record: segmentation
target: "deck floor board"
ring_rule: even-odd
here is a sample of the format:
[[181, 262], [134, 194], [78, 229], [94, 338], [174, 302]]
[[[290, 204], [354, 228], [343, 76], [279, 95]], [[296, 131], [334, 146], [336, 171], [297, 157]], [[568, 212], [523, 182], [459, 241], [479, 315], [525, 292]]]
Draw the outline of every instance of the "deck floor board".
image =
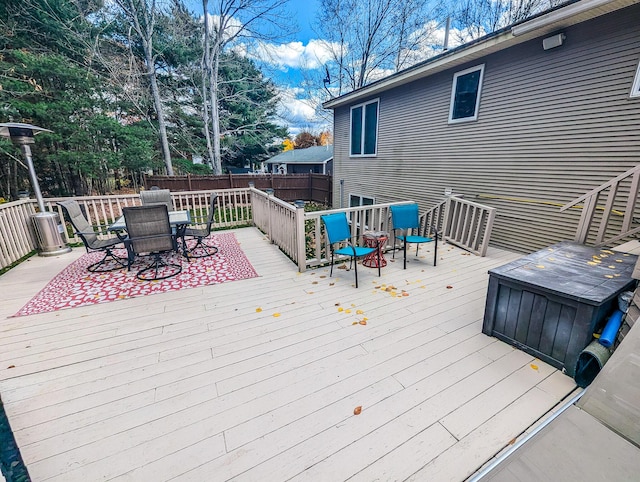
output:
[[[432, 253], [422, 247], [418, 259], [411, 250], [407, 271], [397, 255], [377, 276], [377, 270], [358, 266], [360, 288], [355, 290], [353, 272], [335, 267], [331, 278], [327, 266], [299, 274], [295, 266], [255, 228], [233, 230], [259, 276], [251, 279], [23, 317], [9, 317], [45, 286], [49, 279], [83, 253], [79, 250], [56, 258], [33, 258], [0, 277], [0, 290], [9, 298], [0, 307], [0, 363], [15, 368], [0, 370], [0, 395], [31, 478], [38, 481], [135, 480], [365, 480], [464, 480], [573, 391], [574, 381], [539, 360], [481, 333], [489, 269], [516, 259], [519, 255], [490, 247], [486, 257], [476, 257], [448, 244], [441, 247], [437, 266], [432, 265]], [[357, 405], [363, 406], [361, 415], [352, 414]]]

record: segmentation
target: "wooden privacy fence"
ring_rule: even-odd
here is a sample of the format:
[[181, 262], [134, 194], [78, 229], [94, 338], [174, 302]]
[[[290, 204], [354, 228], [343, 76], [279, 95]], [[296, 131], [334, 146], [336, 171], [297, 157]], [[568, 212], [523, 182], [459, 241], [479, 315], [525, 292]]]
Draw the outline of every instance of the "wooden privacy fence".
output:
[[175, 191], [214, 190], [226, 189], [247, 188], [252, 185], [259, 190], [274, 189], [276, 197], [285, 201], [305, 200], [330, 205], [332, 197], [332, 176], [320, 174], [305, 173], [303, 174], [230, 174], [217, 176], [211, 175], [159, 176], [146, 176], [144, 182], [146, 190], [154, 186]]

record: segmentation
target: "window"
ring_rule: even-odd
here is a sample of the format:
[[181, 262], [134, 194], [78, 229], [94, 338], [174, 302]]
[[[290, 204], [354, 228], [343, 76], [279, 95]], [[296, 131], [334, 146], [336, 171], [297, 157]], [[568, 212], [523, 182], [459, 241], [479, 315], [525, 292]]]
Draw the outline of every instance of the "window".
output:
[[470, 121], [477, 120], [484, 68], [484, 64], [457, 73], [454, 75], [452, 88], [449, 121], [451, 123]]
[[630, 95], [630, 97], [640, 97], [640, 63], [639, 63], [635, 76], [632, 87]]
[[349, 207], [354, 207], [371, 205], [375, 204], [374, 198], [363, 196], [358, 195], [350, 194], [349, 199]]
[[[349, 207], [368, 206], [375, 204], [375, 199], [371, 197], [349, 194]], [[362, 211], [353, 213], [352, 215], [358, 227], [364, 227], [365, 230], [367, 230], [370, 223], [370, 210], [367, 210]]]
[[351, 128], [350, 132], [351, 138], [350, 156], [367, 156], [376, 155], [377, 146], [378, 107], [379, 103], [378, 99], [367, 103], [357, 105], [351, 108]]

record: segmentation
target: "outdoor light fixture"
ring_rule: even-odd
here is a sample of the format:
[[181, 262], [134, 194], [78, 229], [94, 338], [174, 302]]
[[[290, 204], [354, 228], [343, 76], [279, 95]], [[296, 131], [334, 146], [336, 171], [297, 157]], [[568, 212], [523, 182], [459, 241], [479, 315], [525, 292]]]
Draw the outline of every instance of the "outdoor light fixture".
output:
[[566, 36], [564, 33], [560, 33], [543, 39], [543, 49], [546, 50], [552, 49], [561, 46], [566, 38]]
[[33, 163], [30, 145], [35, 143], [34, 136], [42, 132], [53, 132], [46, 129], [29, 124], [19, 123], [0, 123], [0, 137], [10, 138], [14, 145], [19, 145], [26, 160], [32, 186], [40, 212], [31, 215], [39, 245], [41, 256], [52, 256], [72, 251], [71, 248], [64, 244], [61, 234], [62, 227], [57, 213], [46, 211]]

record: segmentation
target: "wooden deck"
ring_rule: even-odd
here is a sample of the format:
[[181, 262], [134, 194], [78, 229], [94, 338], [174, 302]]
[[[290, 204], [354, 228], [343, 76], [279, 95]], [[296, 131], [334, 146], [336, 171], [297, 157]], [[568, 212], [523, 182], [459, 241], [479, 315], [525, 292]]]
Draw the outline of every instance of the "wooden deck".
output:
[[[233, 231], [260, 277], [212, 286], [18, 318], [9, 318], [82, 250], [55, 258], [34, 257], [0, 277], [0, 394], [24, 460], [33, 481], [164, 480], [197, 481], [370, 480], [463, 481], [576, 389], [573, 380], [529, 355], [480, 333], [489, 269], [515, 259], [519, 255], [491, 248], [486, 257], [476, 257], [452, 246], [441, 246], [438, 267], [431, 266], [431, 253], [423, 245], [420, 258], [412, 257], [406, 272], [399, 261], [390, 262], [379, 279], [375, 269], [360, 267], [360, 289], [353, 288], [353, 273], [337, 268], [330, 279], [328, 267], [303, 273], [253, 227]], [[353, 415], [356, 406], [362, 406], [361, 415]], [[352, 324], [366, 317], [366, 325]]]

